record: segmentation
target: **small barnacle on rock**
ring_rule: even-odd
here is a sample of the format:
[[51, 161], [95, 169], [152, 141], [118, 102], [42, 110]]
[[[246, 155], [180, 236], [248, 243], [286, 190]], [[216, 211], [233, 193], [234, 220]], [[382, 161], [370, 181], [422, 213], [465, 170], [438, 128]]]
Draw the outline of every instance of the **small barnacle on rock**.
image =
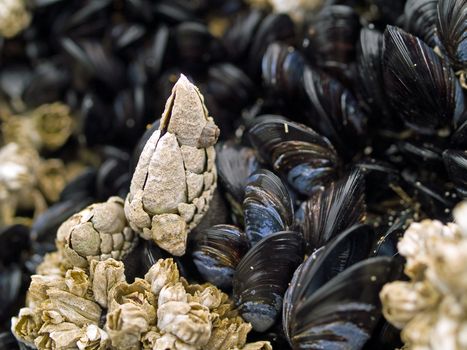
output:
[[145, 275], [145, 280], [151, 284], [151, 290], [157, 297], [165, 285], [174, 284], [179, 281], [179, 272], [177, 266], [171, 257], [167, 259], [159, 259], [156, 264], [153, 265]]
[[0, 36], [8, 38], [13, 37], [23, 30], [28, 27], [31, 21], [31, 15], [26, 7], [26, 2], [23, 0], [0, 0]]
[[56, 243], [58, 248], [62, 252], [65, 262], [72, 266], [87, 267], [90, 260], [105, 260], [109, 258], [120, 259], [124, 258], [134, 247], [137, 241], [137, 237], [127, 224], [123, 209], [123, 200], [118, 197], [110, 197], [107, 202], [93, 204], [73, 216], [63, 223], [58, 230]]
[[124, 266], [123, 262], [115, 260], [111, 258], [103, 261], [92, 260], [90, 266], [90, 276], [92, 280], [92, 289], [95, 301], [102, 307], [107, 308], [108, 304], [108, 296], [110, 291], [120, 282], [125, 282]]
[[97, 326], [92, 324], [85, 327], [84, 333], [81, 337], [76, 343], [79, 350], [103, 350], [108, 349], [109, 342], [109, 338], [108, 334]]
[[207, 211], [216, 186], [217, 174], [214, 164], [215, 158], [214, 146], [219, 135], [219, 130], [208, 113], [202, 96], [198, 89], [182, 75], [174, 87], [165, 107], [160, 127], [148, 140], [141, 154], [132, 179], [129, 193], [125, 202], [125, 212], [131, 227], [145, 239], [152, 240], [163, 249], [174, 255], [179, 256], [185, 254], [187, 234], [198, 224]]

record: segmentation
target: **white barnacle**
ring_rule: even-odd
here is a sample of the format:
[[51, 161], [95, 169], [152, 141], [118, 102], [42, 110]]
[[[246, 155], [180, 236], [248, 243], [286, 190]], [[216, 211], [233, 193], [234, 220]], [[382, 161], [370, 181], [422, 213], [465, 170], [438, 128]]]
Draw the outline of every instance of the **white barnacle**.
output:
[[198, 224], [207, 211], [216, 186], [217, 173], [214, 165], [215, 155], [214, 145], [219, 135], [219, 130], [208, 113], [202, 96], [198, 89], [182, 75], [175, 85], [167, 102], [162, 116], [160, 129], [154, 132], [147, 142], [141, 154], [132, 179], [129, 193], [125, 202], [125, 213], [132, 228], [145, 239], [154, 241], [158, 246], [174, 255], [179, 256], [185, 254], [187, 234]]

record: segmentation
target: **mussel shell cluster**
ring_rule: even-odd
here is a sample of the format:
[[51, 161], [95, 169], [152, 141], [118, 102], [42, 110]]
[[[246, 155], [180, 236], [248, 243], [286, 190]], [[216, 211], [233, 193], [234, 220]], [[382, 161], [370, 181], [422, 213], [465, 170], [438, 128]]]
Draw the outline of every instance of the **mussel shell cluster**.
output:
[[[8, 331], [10, 318], [22, 304], [30, 277], [46, 252], [53, 251], [56, 232], [61, 223], [90, 204], [116, 196], [125, 197], [145, 143], [160, 126], [159, 117], [180, 73], [198, 86], [208, 110], [221, 131], [216, 160], [219, 183], [209, 210], [190, 236], [186, 254], [175, 259], [182, 276], [189, 281], [213, 283], [232, 295], [240, 315], [252, 324], [258, 339], [270, 339], [278, 349], [393, 349], [401, 346], [398, 333], [381, 318], [378, 294], [384, 283], [403, 276], [396, 244], [409, 223], [426, 217], [449, 222], [453, 206], [467, 195], [467, 110], [466, 106], [467, 66], [467, 4], [465, 0], [408, 0], [322, 1], [311, 10], [304, 8], [300, 23], [294, 15], [274, 12], [273, 7], [262, 1], [115, 0], [93, 1], [34, 0], [27, 3], [32, 19], [29, 27], [13, 38], [0, 38], [0, 117], [5, 109], [17, 115], [46, 103], [63, 102], [69, 106], [78, 126], [64, 147], [44, 155], [71, 160], [85, 148], [86, 169], [66, 185], [58, 199], [29, 226], [20, 224], [0, 227], [0, 303], [5, 306], [0, 318], [0, 350], [18, 347]], [[124, 260], [131, 280], [159, 259], [171, 256], [150, 242], [141, 242]]]

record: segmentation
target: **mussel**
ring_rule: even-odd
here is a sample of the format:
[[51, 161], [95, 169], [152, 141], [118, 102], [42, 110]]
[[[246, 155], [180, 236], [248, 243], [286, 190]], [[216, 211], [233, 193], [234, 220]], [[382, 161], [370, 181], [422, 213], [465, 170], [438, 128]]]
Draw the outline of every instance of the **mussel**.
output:
[[233, 281], [233, 294], [240, 313], [245, 320], [251, 323], [255, 330], [263, 332], [270, 328], [275, 322], [282, 308], [283, 295], [292, 276], [293, 272], [303, 260], [304, 246], [302, 236], [295, 232], [278, 232], [264, 238], [245, 255], [237, 267]]

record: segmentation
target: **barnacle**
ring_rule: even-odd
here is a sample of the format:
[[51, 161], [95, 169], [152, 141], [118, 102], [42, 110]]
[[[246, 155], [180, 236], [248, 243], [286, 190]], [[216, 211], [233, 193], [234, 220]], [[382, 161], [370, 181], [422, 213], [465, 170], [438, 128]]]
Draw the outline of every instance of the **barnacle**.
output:
[[75, 214], [61, 225], [57, 233], [57, 245], [62, 252], [67, 263], [74, 266], [86, 267], [91, 260], [104, 260], [109, 258], [122, 259], [132, 250], [136, 243], [137, 238], [128, 225], [123, 210], [123, 200], [118, 197], [111, 197], [104, 203], [96, 203]]
[[0, 36], [3, 36], [7, 38], [13, 37], [23, 30], [30, 24], [31, 20], [31, 15], [26, 8], [26, 4], [24, 0], [0, 0]]
[[467, 208], [466, 203], [462, 203], [453, 210], [456, 223], [443, 224], [437, 221], [425, 220], [420, 223], [414, 223], [408, 228], [398, 245], [399, 252], [407, 259], [405, 271], [410, 278], [408, 282], [396, 281], [385, 285], [381, 291], [380, 296], [383, 306], [383, 313], [387, 320], [395, 326], [402, 329], [401, 338], [406, 344], [406, 349], [465, 349], [467, 345], [467, 305], [465, 301], [465, 289], [467, 285], [467, 241], [465, 221], [467, 214]]
[[44, 149], [53, 151], [58, 149], [63, 146], [72, 134], [74, 124], [69, 107], [63, 103], [57, 102], [55, 103], [42, 105], [25, 115], [14, 115], [7, 118], [1, 126], [3, 137], [7, 143], [12, 142], [19, 143], [24, 146], [33, 148], [40, 150]]
[[131, 227], [145, 239], [152, 240], [163, 249], [178, 256], [185, 254], [187, 235], [200, 221], [207, 211], [216, 186], [217, 174], [214, 164], [215, 158], [214, 146], [219, 135], [219, 130], [208, 113], [199, 90], [182, 75], [175, 85], [167, 102], [162, 116], [160, 129], [149, 138], [141, 154], [131, 182], [130, 191], [125, 202], [125, 212]]
[[110, 290], [119, 283], [125, 281], [124, 265], [121, 261], [117, 261], [113, 259], [109, 259], [102, 261], [92, 260], [90, 266], [90, 276], [92, 280], [92, 289], [95, 301], [102, 307], [106, 308], [108, 305], [108, 295]]
[[171, 284], [175, 284], [179, 279], [179, 272], [177, 267], [175, 263], [171, 257], [167, 259], [159, 259], [156, 264], [153, 265], [144, 276], [146, 281], [148, 281], [151, 285], [151, 289], [154, 294], [158, 296], [160, 292], [165, 285]]

